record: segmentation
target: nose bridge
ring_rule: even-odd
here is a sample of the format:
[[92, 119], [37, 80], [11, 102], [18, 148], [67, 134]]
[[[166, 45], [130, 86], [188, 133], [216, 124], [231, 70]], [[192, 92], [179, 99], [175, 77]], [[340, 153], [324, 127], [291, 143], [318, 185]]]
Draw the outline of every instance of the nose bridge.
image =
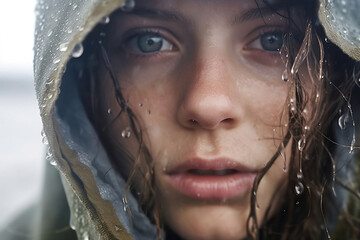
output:
[[206, 52], [208, 53], [197, 57], [191, 65], [188, 72], [187, 77], [188, 86], [182, 100], [180, 110], [180, 121], [187, 126], [195, 126], [208, 129], [214, 129], [225, 124], [228, 127], [236, 121], [235, 110], [233, 103], [232, 87], [233, 81], [229, 73], [228, 66], [223, 55], [217, 54], [211, 54], [211, 51]]

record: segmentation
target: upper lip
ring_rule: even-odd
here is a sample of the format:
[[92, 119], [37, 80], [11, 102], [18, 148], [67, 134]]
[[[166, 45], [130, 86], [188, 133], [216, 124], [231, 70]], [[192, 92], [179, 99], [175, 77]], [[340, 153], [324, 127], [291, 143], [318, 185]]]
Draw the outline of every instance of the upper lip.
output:
[[227, 158], [203, 159], [205, 158], [192, 158], [185, 161], [179, 164], [167, 171], [170, 175], [174, 174], [189, 173], [193, 173], [197, 171], [213, 171], [215, 175], [217, 171], [234, 171], [244, 173], [256, 173], [257, 171], [245, 166], [237, 161]]

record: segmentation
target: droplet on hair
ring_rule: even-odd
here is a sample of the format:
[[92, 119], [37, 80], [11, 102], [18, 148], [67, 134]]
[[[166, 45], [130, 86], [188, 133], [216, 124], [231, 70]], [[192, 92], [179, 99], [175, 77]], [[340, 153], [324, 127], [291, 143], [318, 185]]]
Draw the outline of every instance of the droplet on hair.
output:
[[303, 174], [301, 170], [297, 173], [297, 179], [299, 179], [299, 180], [303, 178]]
[[346, 112], [340, 116], [338, 120], [338, 124], [341, 130], [344, 130], [345, 129], [347, 124], [349, 121], [349, 113], [348, 111]]
[[304, 186], [302, 182], [300, 181], [299, 180], [295, 186], [295, 192], [297, 196], [298, 194], [298, 196], [302, 194], [304, 190]]
[[358, 79], [355, 79], [355, 82], [358, 87], [360, 87], [360, 78], [356, 78]]
[[84, 49], [82, 43], [79, 43], [75, 45], [72, 52], [72, 57], [77, 58], [81, 57], [84, 51]]
[[135, 5], [135, 0], [126, 0], [122, 7], [121, 8], [122, 11], [127, 12], [132, 11], [134, 9]]
[[103, 18], [102, 16], [100, 23], [103, 24], [108, 24], [110, 21], [110, 17], [108, 16], [104, 16]]
[[131, 134], [131, 131], [129, 127], [128, 127], [124, 130], [123, 130], [121, 134], [122, 138], [126, 138], [124, 139], [130, 138]]
[[54, 59], [53, 62], [55, 64], [59, 63], [60, 61], [60, 59]]
[[355, 148], [356, 138], [355, 140], [355, 135], [354, 135], [350, 146], [350, 149], [349, 153], [352, 154], [354, 152]]
[[288, 77], [288, 71], [289, 70], [285, 69], [282, 75], [282, 79], [284, 82], [288, 82], [289, 78]]
[[298, 142], [298, 149], [301, 153], [304, 149], [306, 144], [306, 136], [305, 138], [304, 134]]

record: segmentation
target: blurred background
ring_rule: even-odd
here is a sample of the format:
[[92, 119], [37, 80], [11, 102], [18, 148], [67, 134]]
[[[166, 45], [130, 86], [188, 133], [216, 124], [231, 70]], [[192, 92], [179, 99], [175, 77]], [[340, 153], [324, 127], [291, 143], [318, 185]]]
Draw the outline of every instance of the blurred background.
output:
[[41, 141], [41, 122], [33, 84], [32, 64], [33, 52], [33, 37], [35, 21], [35, 14], [34, 12], [36, 0], [28, 0], [10, 1], [0, 0], [0, 197], [0, 229], [27, 206], [31, 202], [35, 201], [40, 191], [43, 174], [43, 170], [46, 163], [43, 161], [44, 147]]

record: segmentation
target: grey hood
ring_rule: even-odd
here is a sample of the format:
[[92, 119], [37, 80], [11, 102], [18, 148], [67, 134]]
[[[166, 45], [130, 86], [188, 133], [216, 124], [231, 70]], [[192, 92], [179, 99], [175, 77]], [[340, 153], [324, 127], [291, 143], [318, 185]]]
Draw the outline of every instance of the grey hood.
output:
[[[118, 0], [72, 0], [65, 1], [53, 0], [39, 0], [36, 9], [37, 17], [35, 39], [35, 54], [34, 67], [36, 91], [43, 123], [44, 142], [48, 144], [48, 151], [46, 157], [60, 172], [71, 212], [71, 227], [76, 229], [78, 239], [153, 239], [156, 235], [156, 229], [141, 211], [136, 201], [130, 194], [124, 197], [125, 181], [114, 172], [108, 157], [87, 117], [76, 88], [76, 84], [72, 80], [78, 73], [66, 69], [66, 65], [71, 58], [81, 56], [83, 49], [82, 43], [86, 37], [103, 18], [120, 8], [130, 8], [134, 5], [132, 1]], [[71, 79], [66, 86], [61, 86], [63, 78]], [[65, 92], [60, 94], [60, 88], [66, 88]], [[127, 212], [131, 210], [131, 217]]]

